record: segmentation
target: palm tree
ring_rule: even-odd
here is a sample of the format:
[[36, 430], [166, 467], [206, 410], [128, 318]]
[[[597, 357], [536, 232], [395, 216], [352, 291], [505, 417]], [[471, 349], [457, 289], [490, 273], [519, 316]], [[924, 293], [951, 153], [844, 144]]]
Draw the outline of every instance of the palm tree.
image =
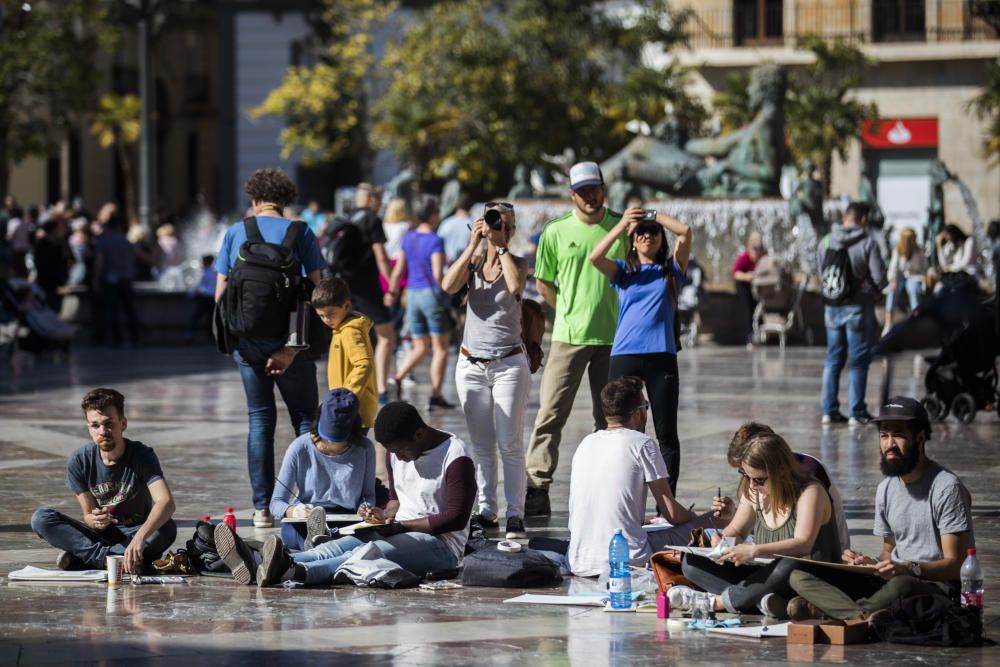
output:
[[100, 146], [105, 149], [114, 147], [120, 162], [125, 184], [124, 206], [126, 213], [126, 219], [131, 219], [136, 210], [136, 182], [132, 147], [141, 136], [141, 125], [140, 120], [141, 102], [137, 95], [131, 94], [121, 95], [107, 94], [101, 97], [98, 110], [95, 114], [91, 127], [91, 132], [97, 139]]

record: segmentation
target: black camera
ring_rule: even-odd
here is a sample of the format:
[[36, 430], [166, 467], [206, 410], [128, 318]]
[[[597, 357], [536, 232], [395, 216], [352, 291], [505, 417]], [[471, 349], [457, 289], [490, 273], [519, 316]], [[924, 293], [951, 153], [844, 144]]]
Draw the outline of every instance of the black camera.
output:
[[500, 230], [503, 226], [503, 219], [501, 213], [497, 208], [486, 210], [484, 216], [484, 220], [489, 227], [494, 230]]
[[657, 218], [657, 210], [644, 210], [643, 214], [642, 221], [647, 222], [655, 222]]

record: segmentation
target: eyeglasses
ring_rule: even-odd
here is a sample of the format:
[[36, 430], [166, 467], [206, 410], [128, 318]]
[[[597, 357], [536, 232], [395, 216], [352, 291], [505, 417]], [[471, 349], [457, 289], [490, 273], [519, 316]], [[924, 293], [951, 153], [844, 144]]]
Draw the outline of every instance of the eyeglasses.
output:
[[749, 482], [753, 486], [763, 487], [767, 481], [769, 477], [758, 478], [760, 477], [750, 477], [741, 468], [737, 470], [741, 476]]
[[498, 201], [491, 201], [486, 203], [484, 207], [485, 209], [498, 208], [503, 208], [507, 210], [514, 210], [514, 205], [508, 202]]
[[656, 236], [661, 228], [659, 225], [641, 224], [635, 228], [633, 235], [637, 237], [640, 236], [648, 236], [652, 237]]

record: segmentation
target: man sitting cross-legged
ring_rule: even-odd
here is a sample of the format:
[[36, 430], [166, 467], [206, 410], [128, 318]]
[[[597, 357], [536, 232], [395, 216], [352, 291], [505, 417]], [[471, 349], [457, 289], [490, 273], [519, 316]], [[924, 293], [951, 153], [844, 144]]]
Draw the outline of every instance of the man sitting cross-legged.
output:
[[73, 452], [68, 461], [66, 486], [75, 493], [83, 515], [82, 522], [49, 508], [38, 508], [31, 518], [31, 527], [36, 534], [51, 545], [62, 550], [56, 563], [60, 569], [104, 569], [107, 555], [123, 555], [125, 572], [139, 572], [142, 566], [158, 558], [174, 542], [177, 528], [171, 518], [176, 507], [154, 450], [142, 443], [122, 437], [128, 423], [124, 411], [124, 396], [113, 389], [99, 388], [87, 393], [81, 403], [93, 443], [85, 445]]
[[842, 557], [847, 563], [871, 568], [871, 574], [859, 574], [820, 569], [792, 572], [789, 584], [800, 597], [789, 602], [788, 613], [795, 620], [830, 617], [841, 620], [870, 617], [898, 598], [929, 593], [955, 594], [960, 572], [967, 548], [975, 548], [970, 495], [958, 476], [926, 456], [925, 447], [931, 433], [928, 415], [920, 402], [908, 397], [892, 397], [882, 407], [878, 419], [881, 456], [881, 470], [886, 477], [876, 490], [874, 533], [883, 537], [883, 549], [877, 560], [846, 549]]
[[374, 436], [388, 450], [389, 500], [385, 508], [362, 508], [358, 513], [369, 522], [381, 524], [378, 528], [353, 536], [344, 536], [299, 553], [289, 554], [279, 538], [272, 536], [263, 545], [263, 561], [257, 571], [257, 585], [266, 586], [292, 579], [311, 585], [331, 583], [338, 568], [359, 548], [373, 541], [387, 559], [421, 577], [428, 573], [455, 568], [461, 563], [467, 538], [468, 526], [477, 491], [474, 465], [465, 443], [454, 435], [427, 426], [413, 406], [404, 402], [392, 402], [382, 408], [375, 420]]
[[[601, 407], [607, 420], [607, 427], [586, 437], [577, 448], [572, 463], [569, 508], [570, 543], [567, 555], [572, 573], [579, 576], [595, 576], [607, 569], [609, 542], [617, 529], [621, 529], [629, 544], [632, 565], [645, 565], [653, 553], [670, 544], [688, 544], [692, 528], [711, 524], [718, 518], [720, 527], [727, 523], [732, 513], [733, 503], [724, 497], [715, 499], [720, 508], [729, 508], [727, 517], [708, 513], [699, 516], [681, 506], [670, 491], [668, 472], [657, 441], [645, 434], [648, 406], [643, 394], [643, 381], [629, 375], [608, 383], [600, 393]], [[658, 506], [673, 528], [647, 533], [642, 527], [646, 507], [647, 489], [652, 492]]]

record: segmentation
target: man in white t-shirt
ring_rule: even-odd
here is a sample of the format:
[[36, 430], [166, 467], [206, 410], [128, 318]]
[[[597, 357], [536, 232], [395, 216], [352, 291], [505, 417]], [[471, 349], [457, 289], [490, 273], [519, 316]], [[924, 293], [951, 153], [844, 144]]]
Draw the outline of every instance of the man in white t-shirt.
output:
[[[600, 399], [608, 427], [586, 437], [577, 449], [572, 462], [569, 508], [570, 543], [567, 555], [571, 571], [577, 576], [596, 576], [608, 568], [608, 546], [616, 530], [621, 529], [629, 544], [632, 565], [644, 566], [653, 553], [671, 544], [689, 544], [691, 530], [697, 527], [716, 525], [723, 528], [730, 518], [706, 513], [698, 516], [678, 503], [670, 490], [668, 473], [656, 440], [644, 434], [649, 404], [643, 396], [643, 381], [628, 375], [611, 382], [601, 391]], [[648, 490], [652, 492], [655, 500], [671, 527], [648, 532], [643, 528]], [[732, 507], [723, 499], [718, 499], [722, 507]]]

